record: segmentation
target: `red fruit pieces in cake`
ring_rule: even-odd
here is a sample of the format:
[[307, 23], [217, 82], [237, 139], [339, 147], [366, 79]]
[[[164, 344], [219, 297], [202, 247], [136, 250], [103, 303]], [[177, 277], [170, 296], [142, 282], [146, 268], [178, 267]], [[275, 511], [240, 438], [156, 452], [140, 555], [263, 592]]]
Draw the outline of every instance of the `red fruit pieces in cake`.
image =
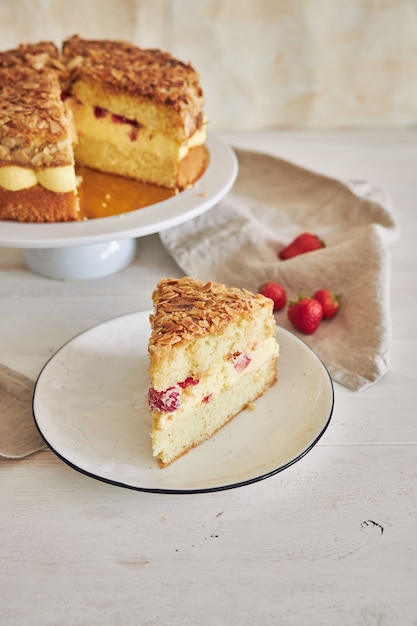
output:
[[273, 310], [278, 311], [285, 307], [287, 301], [287, 297], [285, 289], [278, 283], [271, 281], [266, 283], [259, 287], [258, 292], [266, 297], [270, 298], [274, 304]]
[[148, 404], [151, 411], [159, 412], [163, 413], [172, 412], [178, 409], [181, 403], [180, 398], [180, 389], [184, 389], [190, 386], [197, 385], [200, 381], [199, 379], [195, 379], [191, 377], [187, 377], [184, 381], [178, 382], [177, 385], [173, 386], [161, 391], [158, 391], [151, 387], [148, 392]]
[[177, 387], [171, 387], [165, 390], [158, 391], [153, 388], [150, 388], [148, 394], [148, 403], [151, 411], [163, 413], [172, 412], [178, 409], [180, 405], [180, 393]]
[[196, 385], [200, 382], [199, 379], [195, 379], [190, 376], [191, 377], [187, 377], [185, 380], [178, 383], [178, 386], [184, 389], [187, 387]]
[[325, 245], [323, 241], [315, 234], [308, 232], [304, 232], [299, 235], [288, 245], [281, 250], [278, 255], [280, 259], [285, 260], [289, 259], [302, 254], [323, 248]]
[[327, 289], [319, 289], [313, 294], [313, 298], [319, 301], [322, 307], [324, 319], [334, 317], [338, 312], [340, 308], [340, 300], [341, 296]]
[[107, 113], [106, 109], [99, 107], [100, 106], [95, 106], [94, 109], [94, 116], [98, 119], [100, 119], [106, 117]]
[[307, 296], [300, 296], [297, 300], [289, 303], [288, 312], [288, 318], [295, 328], [306, 334], [311, 334], [315, 332], [319, 326], [323, 316], [323, 312], [322, 307], [319, 301]]
[[248, 355], [244, 353], [240, 352], [235, 352], [231, 357], [234, 366], [237, 372], [240, 373], [242, 372], [247, 368], [251, 361], [251, 357]]

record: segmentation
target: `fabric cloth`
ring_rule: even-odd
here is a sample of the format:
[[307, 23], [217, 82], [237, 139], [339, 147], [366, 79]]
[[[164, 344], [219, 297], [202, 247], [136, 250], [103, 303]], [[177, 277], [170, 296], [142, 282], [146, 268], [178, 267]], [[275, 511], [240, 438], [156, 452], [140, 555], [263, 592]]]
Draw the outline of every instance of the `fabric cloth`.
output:
[[[366, 181], [342, 182], [305, 169], [272, 156], [235, 149], [239, 163], [239, 173], [234, 187], [218, 205], [193, 220], [160, 233], [161, 241], [186, 275], [202, 280], [210, 280], [255, 291], [266, 281], [276, 281], [285, 287], [289, 301], [295, 299], [299, 294], [310, 295], [319, 288], [327, 288], [341, 295], [341, 309], [336, 317], [323, 321], [316, 333], [307, 336], [297, 332], [287, 318], [286, 309], [276, 313], [277, 324], [299, 335], [323, 361], [333, 379], [352, 390], [361, 390], [380, 379], [388, 371], [391, 334], [389, 291], [390, 281], [390, 247], [398, 235], [398, 229], [392, 214], [388, 198], [382, 191]], [[327, 245], [322, 249], [283, 261], [278, 258], [278, 251], [304, 230], [318, 235]]]
[[34, 388], [34, 382], [21, 374], [12, 370], [0, 363], [0, 456], [18, 459], [29, 455], [45, 447], [45, 443], [41, 437], [34, 422], [32, 412], [32, 400]]

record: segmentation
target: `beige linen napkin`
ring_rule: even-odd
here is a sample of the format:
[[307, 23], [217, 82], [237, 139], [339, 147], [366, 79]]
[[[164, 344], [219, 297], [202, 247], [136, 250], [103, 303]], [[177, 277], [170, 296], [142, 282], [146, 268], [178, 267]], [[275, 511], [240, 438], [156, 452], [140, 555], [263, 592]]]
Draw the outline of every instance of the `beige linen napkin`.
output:
[[[265, 281], [276, 281], [285, 286], [289, 300], [300, 294], [312, 294], [316, 289], [327, 288], [342, 295], [341, 311], [334, 319], [324, 321], [314, 335], [305, 336], [293, 329], [284, 310], [275, 314], [277, 323], [299, 335], [311, 346], [327, 367], [332, 378], [352, 390], [360, 390], [377, 381], [388, 370], [391, 333], [389, 294], [390, 266], [389, 248], [399, 233], [384, 193], [367, 182], [344, 183], [321, 175], [268, 155], [236, 150], [239, 163], [239, 174], [233, 189], [217, 206], [191, 221], [160, 233], [161, 241], [185, 273], [200, 280], [212, 280], [254, 291]], [[277, 257], [278, 251], [302, 231], [312, 231], [325, 241], [326, 248], [283, 261]]]
[[34, 388], [34, 382], [21, 374], [10, 369], [0, 363], [0, 456], [17, 459], [33, 453], [45, 447], [45, 444], [37, 430], [32, 415], [32, 400]]

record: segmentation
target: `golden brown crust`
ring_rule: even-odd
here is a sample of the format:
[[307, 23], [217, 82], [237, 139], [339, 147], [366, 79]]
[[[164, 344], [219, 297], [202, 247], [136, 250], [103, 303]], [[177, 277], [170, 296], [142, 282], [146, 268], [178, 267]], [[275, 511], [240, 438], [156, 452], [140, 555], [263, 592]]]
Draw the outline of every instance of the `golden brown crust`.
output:
[[52, 42], [46, 41], [33, 44], [20, 44], [17, 48], [0, 52], [0, 68], [9, 68], [18, 65], [24, 65], [39, 71], [45, 68], [55, 68], [62, 71], [65, 71], [64, 65], [59, 61], [59, 52], [56, 46]]
[[272, 300], [259, 294], [254, 294], [244, 289], [234, 288], [229, 288], [222, 284], [210, 281], [204, 282], [188, 277], [179, 279], [173, 278], [162, 279], [153, 293], [154, 312], [151, 316], [151, 325], [152, 329], [148, 348], [151, 355], [158, 352], [158, 357], [164, 352], [168, 352], [174, 345], [184, 341], [194, 341], [198, 336], [221, 333], [228, 324], [243, 314], [252, 317], [256, 312], [265, 307], [272, 312]]
[[0, 166], [15, 165], [36, 169], [73, 164], [72, 147], [69, 132], [69, 125], [61, 98], [60, 84], [55, 72], [45, 67], [39, 70], [21, 65], [0, 68]]
[[27, 189], [16, 191], [8, 191], [0, 187], [0, 220], [11, 220], [21, 222], [35, 222], [39, 223], [52, 222], [63, 222], [74, 221], [78, 219], [76, 195], [72, 192], [64, 193], [56, 193], [50, 191], [39, 185]]
[[189, 122], [190, 117], [194, 124], [187, 123], [187, 135], [190, 135], [203, 125], [203, 95], [198, 74], [192, 66], [174, 58], [169, 54], [156, 49], [142, 49], [132, 44], [123, 41], [105, 40], [86, 40], [74, 35], [63, 43], [64, 58], [74, 83], [81, 78], [104, 84], [109, 92], [116, 94], [121, 93], [173, 109]]

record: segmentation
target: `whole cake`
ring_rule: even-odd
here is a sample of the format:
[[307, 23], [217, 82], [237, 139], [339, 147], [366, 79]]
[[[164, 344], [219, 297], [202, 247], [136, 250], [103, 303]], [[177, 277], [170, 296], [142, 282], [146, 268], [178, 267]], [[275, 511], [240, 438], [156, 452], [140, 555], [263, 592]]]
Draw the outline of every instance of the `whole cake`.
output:
[[151, 315], [151, 333], [149, 341], [150, 383], [148, 402], [152, 417], [152, 450], [161, 467], [165, 467], [191, 449], [206, 440], [265, 392], [277, 379], [278, 346], [272, 300], [259, 294], [255, 295], [244, 289], [230, 288], [218, 283], [200, 281], [187, 277], [180, 279], [162, 278], [153, 294], [154, 311]]
[[126, 42], [105, 40], [87, 40], [74, 36], [64, 41], [62, 53], [51, 42], [23, 45], [16, 49], [0, 53], [0, 219], [40, 222], [66, 221], [78, 219], [78, 204], [74, 165], [79, 165], [179, 191], [196, 181], [207, 166], [206, 127], [203, 111], [204, 99], [198, 75], [190, 64], [186, 64], [159, 50], [144, 50]]

